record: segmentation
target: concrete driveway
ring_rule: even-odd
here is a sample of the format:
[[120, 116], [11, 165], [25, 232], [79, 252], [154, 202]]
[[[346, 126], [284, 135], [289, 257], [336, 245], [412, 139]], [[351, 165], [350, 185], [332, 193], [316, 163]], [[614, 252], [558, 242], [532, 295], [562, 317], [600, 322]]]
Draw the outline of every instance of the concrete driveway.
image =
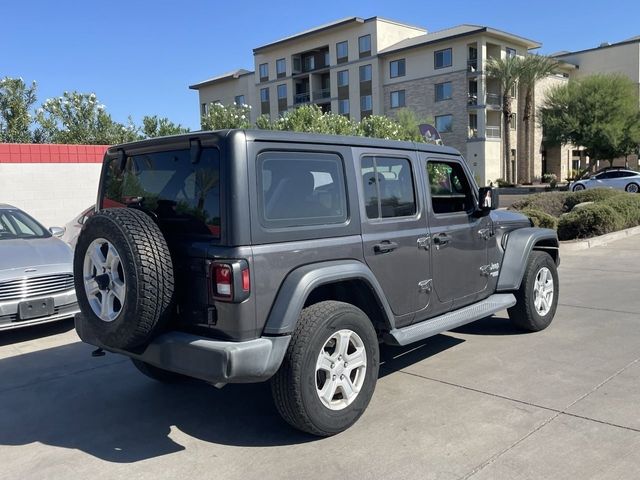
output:
[[609, 245], [562, 257], [561, 271], [562, 292], [557, 317], [550, 328], [538, 334], [521, 334], [510, 327], [503, 314], [405, 348], [383, 348], [384, 364], [373, 401], [362, 419], [351, 430], [332, 438], [319, 440], [291, 430], [275, 413], [267, 384], [228, 386], [221, 390], [195, 383], [179, 386], [159, 385], [137, 373], [127, 360], [115, 355], [91, 359], [89, 346], [79, 343], [70, 322], [0, 335], [0, 477], [9, 479], [52, 478], [134, 478], [289, 479], [318, 478], [362, 479], [366, 478], [583, 479], [640, 479], [640, 241], [633, 237]]

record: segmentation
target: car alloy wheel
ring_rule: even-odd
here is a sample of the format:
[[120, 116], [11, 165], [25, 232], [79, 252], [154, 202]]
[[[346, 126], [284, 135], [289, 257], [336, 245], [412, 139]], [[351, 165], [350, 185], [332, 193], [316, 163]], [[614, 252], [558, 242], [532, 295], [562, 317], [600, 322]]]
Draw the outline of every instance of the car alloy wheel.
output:
[[553, 304], [554, 286], [553, 276], [547, 267], [542, 267], [538, 272], [534, 284], [534, 304], [537, 311], [540, 316], [544, 316], [548, 314]]
[[114, 321], [123, 309], [126, 293], [126, 281], [120, 255], [112, 243], [102, 238], [97, 238], [90, 245], [85, 254], [83, 270], [83, 278], [86, 295], [94, 314], [103, 321], [108, 322]]
[[352, 403], [357, 397], [364, 383], [367, 365], [367, 357], [364, 343], [358, 334], [347, 328], [336, 332], [327, 339], [320, 352], [316, 364], [316, 392], [323, 405], [332, 410], [342, 410]]
[[586, 188], [583, 185], [579, 184], [578, 184], [573, 187], [573, 191], [575, 192], [584, 190]]
[[627, 185], [625, 189], [628, 193], [638, 193], [640, 189], [637, 183], [631, 183]]

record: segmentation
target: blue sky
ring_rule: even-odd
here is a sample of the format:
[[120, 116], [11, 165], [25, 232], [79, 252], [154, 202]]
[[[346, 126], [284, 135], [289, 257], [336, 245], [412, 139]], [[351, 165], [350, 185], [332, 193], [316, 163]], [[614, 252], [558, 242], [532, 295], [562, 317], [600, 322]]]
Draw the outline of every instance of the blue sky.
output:
[[342, 1], [327, 0], [311, 2], [291, 1], [216, 1], [212, 0], [164, 1], [111, 0], [102, 2], [61, 0], [12, 1], [0, 0], [2, 16], [0, 76], [23, 77], [26, 81], [37, 80], [39, 101], [59, 95], [66, 90], [94, 92], [116, 120], [124, 122], [129, 114], [137, 123], [145, 114], [157, 114], [193, 128], [199, 127], [197, 92], [187, 89], [188, 85], [239, 67], [252, 68], [252, 48], [323, 23], [347, 16], [381, 16], [422, 26], [432, 31], [463, 23], [487, 25], [543, 42], [542, 53], [589, 48], [606, 41], [613, 43], [640, 34], [640, 0], [594, 2], [572, 0], [448, 1]]

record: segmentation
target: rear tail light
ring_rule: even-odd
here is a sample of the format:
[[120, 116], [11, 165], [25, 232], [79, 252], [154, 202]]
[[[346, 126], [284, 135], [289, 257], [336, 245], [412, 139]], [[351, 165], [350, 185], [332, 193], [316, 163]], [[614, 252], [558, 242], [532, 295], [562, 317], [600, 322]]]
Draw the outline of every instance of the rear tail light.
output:
[[235, 260], [233, 261], [219, 261], [211, 262], [210, 267], [210, 292], [212, 299], [217, 301], [240, 302], [248, 298], [250, 291], [250, 273], [248, 265], [245, 260]]

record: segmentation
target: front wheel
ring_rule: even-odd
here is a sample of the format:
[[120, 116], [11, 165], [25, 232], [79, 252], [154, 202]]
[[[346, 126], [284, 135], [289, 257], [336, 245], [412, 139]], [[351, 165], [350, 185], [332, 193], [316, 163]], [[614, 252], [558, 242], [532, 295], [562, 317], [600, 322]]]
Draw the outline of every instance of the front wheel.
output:
[[556, 264], [550, 255], [541, 251], [533, 251], [529, 256], [528, 262], [520, 288], [515, 294], [517, 302], [515, 306], [511, 307], [508, 311], [511, 322], [520, 329], [531, 331], [539, 331], [548, 327], [553, 319], [557, 308], [559, 289], [559, 284]]
[[574, 186], [572, 190], [574, 191], [572, 192], [576, 192], [580, 191], [585, 190], [585, 186], [581, 184], [578, 184]]
[[640, 190], [640, 188], [638, 184], [634, 183], [630, 183], [625, 187], [625, 191], [629, 193], [638, 193]]
[[334, 301], [324, 301], [306, 308], [302, 311], [281, 367], [271, 381], [272, 393], [276, 407], [283, 418], [295, 428], [319, 436], [329, 436], [342, 432], [355, 423], [365, 410], [373, 394], [377, 380], [379, 364], [379, 351], [377, 335], [369, 318], [361, 310], [350, 304]]

